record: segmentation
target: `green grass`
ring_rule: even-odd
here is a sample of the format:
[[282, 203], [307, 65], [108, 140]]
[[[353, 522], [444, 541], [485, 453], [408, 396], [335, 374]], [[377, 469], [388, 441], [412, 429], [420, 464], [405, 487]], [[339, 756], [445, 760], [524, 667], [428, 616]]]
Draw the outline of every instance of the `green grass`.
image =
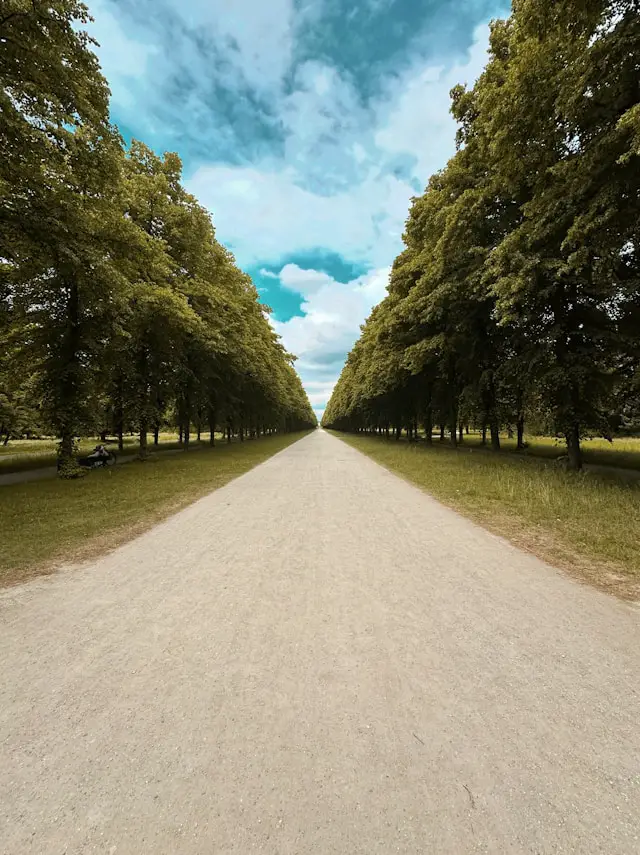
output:
[[396, 442], [376, 437], [336, 433], [345, 442], [427, 491], [445, 504], [538, 555], [601, 587], [629, 597], [640, 596], [640, 480], [627, 483], [588, 472], [577, 474], [563, 472], [539, 459], [508, 454], [498, 455], [463, 448], [457, 451], [435, 443], [433, 447]]
[[196, 454], [167, 455], [145, 463], [136, 462], [126, 466], [94, 471], [84, 478], [73, 481], [54, 479], [0, 487], [0, 518], [2, 522], [2, 547], [0, 551], [0, 584], [11, 584], [40, 573], [48, 572], [60, 562], [86, 558], [119, 544], [209, 492], [222, 486], [297, 440], [303, 433], [266, 437], [256, 440], [203, 449]]
[[[588, 464], [640, 471], [640, 438], [615, 438], [611, 444], [603, 439], [588, 439], [583, 441], [584, 462]], [[505, 436], [501, 436], [501, 446], [503, 451], [516, 453], [526, 456], [541, 457], [547, 459], [554, 459], [566, 453], [566, 448], [563, 442], [552, 437], [529, 436], [525, 437], [528, 447], [525, 451], [517, 452], [515, 439], [510, 439]], [[464, 437], [463, 446], [481, 448], [481, 436], [475, 433]]]
[[[56, 456], [57, 440], [52, 438], [37, 440], [13, 440], [6, 446], [0, 446], [0, 474], [25, 471], [48, 467], [56, 465]], [[169, 450], [181, 447], [177, 433], [161, 433], [159, 437], [159, 445], [156, 449], [150, 435], [149, 450]], [[118, 451], [117, 443], [109, 442], [106, 446], [118, 455], [125, 456], [129, 455], [133, 456], [138, 452], [139, 441], [137, 436], [125, 436], [124, 441], [124, 448], [123, 452]], [[99, 436], [90, 438], [82, 438], [79, 443], [79, 455], [90, 453], [100, 441]], [[204, 445], [208, 446], [209, 436], [208, 431], [199, 444], [194, 436], [191, 441], [192, 447], [196, 448]]]

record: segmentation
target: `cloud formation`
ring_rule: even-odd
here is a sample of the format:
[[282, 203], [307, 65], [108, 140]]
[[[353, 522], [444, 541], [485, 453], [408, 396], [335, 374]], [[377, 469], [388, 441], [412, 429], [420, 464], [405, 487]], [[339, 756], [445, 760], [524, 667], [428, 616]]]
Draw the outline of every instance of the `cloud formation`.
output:
[[350, 260], [377, 266], [389, 261], [397, 252], [410, 198], [414, 191], [409, 183], [393, 176], [372, 171], [362, 182], [335, 194], [325, 195], [305, 189], [303, 177], [292, 167], [233, 167], [217, 165], [199, 168], [187, 183], [188, 188], [212, 211], [219, 238], [232, 249], [241, 264], [247, 266], [260, 262], [276, 262], [285, 257], [316, 249], [335, 252]]
[[317, 248], [339, 253], [348, 259], [377, 268], [389, 263], [401, 247], [401, 237], [411, 198], [424, 187], [431, 173], [444, 166], [454, 151], [455, 124], [449, 113], [449, 90], [458, 82], [474, 83], [486, 60], [488, 26], [477, 27], [472, 48], [465, 60], [448, 67], [413, 67], [387, 86], [380, 99], [365, 108], [360, 105], [351, 85], [336, 72], [319, 65], [303, 67], [301, 87], [281, 101], [283, 127], [288, 129], [283, 155], [245, 167], [215, 164], [199, 167], [189, 180], [189, 188], [212, 210], [220, 238], [232, 247], [241, 264], [278, 260], [295, 253]]
[[282, 338], [285, 347], [300, 357], [296, 367], [301, 375], [313, 406], [320, 412], [324, 409], [340, 371], [346, 354], [359, 334], [360, 326], [377, 303], [385, 296], [391, 267], [375, 270], [344, 284], [325, 273], [303, 269], [292, 263], [283, 267], [279, 274], [280, 281], [285, 287], [304, 295], [302, 306], [304, 315], [294, 317], [285, 322], [272, 321], [275, 330]]

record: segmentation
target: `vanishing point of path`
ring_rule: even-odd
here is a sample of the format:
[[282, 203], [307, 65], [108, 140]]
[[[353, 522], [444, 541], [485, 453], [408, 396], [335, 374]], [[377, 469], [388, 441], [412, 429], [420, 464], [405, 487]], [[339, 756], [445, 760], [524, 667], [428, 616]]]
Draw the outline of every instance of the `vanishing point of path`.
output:
[[640, 611], [578, 584], [459, 517], [338, 440], [318, 431], [129, 544], [94, 563], [4, 591], [0, 602], [0, 853], [150, 855], [417, 853], [427, 855], [478, 853], [639, 853], [640, 847]]

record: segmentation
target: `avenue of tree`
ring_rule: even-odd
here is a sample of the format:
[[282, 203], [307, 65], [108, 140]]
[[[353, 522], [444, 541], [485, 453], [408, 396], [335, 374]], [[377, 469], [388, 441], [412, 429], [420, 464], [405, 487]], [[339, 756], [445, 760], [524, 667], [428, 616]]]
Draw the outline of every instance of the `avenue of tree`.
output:
[[605, 436], [640, 425], [640, 7], [635, 0], [515, 0], [510, 18], [492, 23], [488, 64], [472, 90], [458, 85], [452, 92], [452, 112], [459, 125], [457, 152], [444, 169], [432, 177], [423, 196], [413, 200], [404, 235], [405, 248], [394, 262], [387, 297], [373, 310], [348, 358], [322, 423], [341, 430], [406, 431], [411, 439], [424, 427], [426, 442], [431, 442], [433, 428], [447, 429], [454, 445], [470, 423], [498, 450], [501, 429], [512, 428], [522, 446], [526, 422], [537, 431], [549, 431], [565, 439], [570, 467], [581, 468], [581, 437]]
[[147, 436], [165, 425], [178, 426], [187, 445], [193, 425], [209, 432], [213, 443], [215, 430], [243, 436], [312, 427], [316, 420], [293, 364], [268, 322], [269, 307], [261, 305], [251, 279], [236, 266], [233, 256], [217, 241], [210, 216], [181, 185], [181, 161], [176, 154], [157, 155], [141, 142], [133, 141], [127, 149], [109, 117], [109, 89], [84, 28], [89, 19], [86, 6], [76, 0], [1, 0], [0, 5], [0, 438], [43, 431], [59, 436], [62, 470], [73, 460], [78, 435], [137, 431], [142, 457], [147, 453]]

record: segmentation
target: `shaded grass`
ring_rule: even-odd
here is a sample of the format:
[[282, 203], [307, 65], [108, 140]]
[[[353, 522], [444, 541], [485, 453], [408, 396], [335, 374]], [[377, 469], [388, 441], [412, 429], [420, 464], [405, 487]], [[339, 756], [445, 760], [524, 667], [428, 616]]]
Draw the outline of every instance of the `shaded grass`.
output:
[[433, 448], [420, 444], [399, 443], [371, 436], [336, 434], [347, 443], [430, 493], [445, 504], [509, 539], [518, 545], [600, 587], [626, 597], [634, 598], [640, 595], [640, 482], [625, 483], [601, 477], [594, 473], [567, 473], [534, 458], [478, 453], [468, 448], [456, 450], [435, 444]]
[[[617, 438], [611, 443], [603, 439], [583, 440], [582, 444], [584, 460], [587, 464], [629, 469], [640, 471], [640, 438]], [[547, 459], [554, 459], [567, 453], [565, 443], [552, 437], [527, 436], [525, 439], [529, 447], [523, 451], [516, 451], [516, 440], [501, 435], [501, 446], [503, 451], [512, 452], [525, 456], [541, 457]], [[471, 434], [464, 437], [463, 446], [481, 448], [481, 437], [477, 434]]]
[[[57, 458], [56, 454], [57, 444], [57, 439], [45, 439], [41, 440], [21, 440], [13, 441], [6, 447], [0, 445], [0, 474], [25, 471], [55, 466]], [[171, 433], [161, 433], [159, 439], [159, 446], [154, 446], [150, 436], [149, 452], [182, 448], [177, 434]], [[124, 448], [122, 452], [118, 451], [117, 443], [109, 442], [106, 446], [120, 456], [135, 456], [139, 448], [139, 441], [137, 436], [130, 437], [126, 436], [124, 440]], [[82, 438], [79, 443], [79, 455], [85, 455], [90, 453], [100, 441], [98, 437]], [[201, 444], [192, 438], [190, 445], [195, 448], [209, 445], [209, 433], [203, 434]]]
[[12, 584], [34, 575], [50, 572], [58, 563], [84, 559], [118, 545], [243, 473], [307, 434], [296, 433], [266, 437], [256, 440], [204, 449], [195, 454], [167, 455], [148, 462], [94, 471], [85, 478], [73, 481], [49, 480], [0, 487], [0, 518], [2, 522], [2, 539], [0, 549], [0, 585]]

